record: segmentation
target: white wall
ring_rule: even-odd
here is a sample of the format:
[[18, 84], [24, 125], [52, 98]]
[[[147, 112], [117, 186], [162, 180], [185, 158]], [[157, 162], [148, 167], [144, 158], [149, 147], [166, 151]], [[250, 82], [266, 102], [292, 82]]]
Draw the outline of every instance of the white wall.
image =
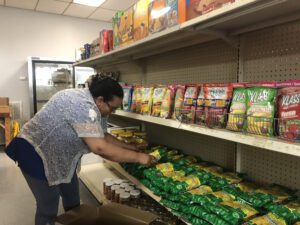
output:
[[5, 96], [9, 97], [11, 101], [17, 101], [21, 100], [23, 103], [23, 119], [28, 120], [30, 116], [28, 80], [23, 81], [18, 78], [21, 76], [27, 76], [27, 57], [31, 56], [50, 57], [74, 59], [75, 55], [75, 48], [80, 48], [83, 44], [88, 43], [98, 37], [100, 30], [106, 28], [111, 28], [111, 24], [90, 20], [44, 13], [40, 13], [32, 11], [4, 7], [0, 6], [0, 96]]

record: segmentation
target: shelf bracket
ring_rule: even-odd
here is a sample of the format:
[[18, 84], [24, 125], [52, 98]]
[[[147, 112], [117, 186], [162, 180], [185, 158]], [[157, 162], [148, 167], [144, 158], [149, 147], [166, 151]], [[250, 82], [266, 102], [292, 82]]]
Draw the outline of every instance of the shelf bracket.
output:
[[235, 36], [228, 35], [228, 33], [224, 31], [215, 29], [204, 29], [199, 26], [197, 28], [197, 26], [193, 29], [197, 31], [198, 31], [203, 34], [214, 36], [215, 36], [223, 40], [235, 48], [238, 48], [238, 38], [239, 37]]

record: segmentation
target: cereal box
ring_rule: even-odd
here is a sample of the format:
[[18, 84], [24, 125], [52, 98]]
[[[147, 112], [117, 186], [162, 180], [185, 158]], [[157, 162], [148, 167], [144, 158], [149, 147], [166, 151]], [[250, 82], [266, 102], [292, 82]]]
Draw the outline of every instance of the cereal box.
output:
[[146, 37], [147, 35], [148, 37], [148, 7], [150, 0], [139, 0], [134, 6], [134, 40], [136, 41]]
[[120, 23], [118, 31], [119, 31], [120, 39], [120, 46], [125, 46], [133, 42], [133, 8], [131, 8], [124, 12], [124, 13], [120, 18]]
[[164, 30], [167, 26], [167, 15], [168, 11], [167, 4], [167, 0], [152, 0], [149, 5], [149, 33], [155, 33]]

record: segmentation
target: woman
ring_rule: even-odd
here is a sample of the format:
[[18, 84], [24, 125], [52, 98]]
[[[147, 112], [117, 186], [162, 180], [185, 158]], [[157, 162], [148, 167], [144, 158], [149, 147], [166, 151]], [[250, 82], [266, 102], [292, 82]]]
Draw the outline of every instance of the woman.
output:
[[116, 110], [122, 103], [123, 95], [123, 91], [120, 85], [115, 81], [109, 78], [102, 79], [96, 75], [91, 79], [89, 89], [70, 89], [61, 91], [54, 95], [44, 107], [28, 122], [23, 127], [20, 133], [9, 145], [6, 151], [9, 157], [17, 162], [36, 200], [37, 206], [35, 221], [36, 225], [54, 224], [54, 218], [57, 216], [59, 199], [61, 195], [64, 208], [66, 210], [72, 209], [80, 204], [78, 180], [76, 172], [76, 168], [82, 155], [91, 152], [113, 161], [139, 163], [144, 165], [148, 165], [152, 162], [152, 157], [146, 154], [135, 151], [136, 147], [125, 144], [119, 141], [107, 133], [107, 116]]

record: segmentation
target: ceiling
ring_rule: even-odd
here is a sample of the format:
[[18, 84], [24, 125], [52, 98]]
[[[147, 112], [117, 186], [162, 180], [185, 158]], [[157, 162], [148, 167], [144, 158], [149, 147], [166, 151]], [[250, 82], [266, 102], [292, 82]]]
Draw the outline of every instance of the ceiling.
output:
[[56, 14], [75, 17], [83, 18], [102, 21], [111, 22], [113, 15], [119, 10], [125, 10], [132, 6], [137, 0], [107, 0], [99, 7], [84, 6], [79, 4], [73, 3], [72, 4], [73, 0], [0, 0], [0, 6], [12, 7], [48, 13]]

